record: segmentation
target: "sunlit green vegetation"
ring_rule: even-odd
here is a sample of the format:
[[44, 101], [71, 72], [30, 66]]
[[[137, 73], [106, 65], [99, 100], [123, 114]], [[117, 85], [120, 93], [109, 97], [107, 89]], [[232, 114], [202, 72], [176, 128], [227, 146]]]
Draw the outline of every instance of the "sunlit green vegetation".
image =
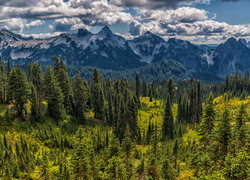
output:
[[94, 69], [92, 81], [88, 82], [81, 78], [78, 73], [73, 77], [68, 76], [67, 69], [62, 60], [53, 56], [55, 63], [54, 67], [48, 67], [44, 74], [39, 64], [31, 63], [27, 68], [26, 74], [19, 66], [13, 67], [9, 64], [5, 67], [1, 60], [0, 74], [0, 179], [105, 179], [109, 180], [118, 179], [237, 179], [249, 179], [249, 119], [250, 110], [249, 87], [249, 78], [246, 74], [243, 78], [238, 74], [220, 84], [202, 83], [193, 79], [173, 83], [172, 79], [149, 83], [145, 81], [141, 82], [140, 77], [136, 76], [134, 81], [128, 81], [124, 79], [113, 81], [109, 79], [102, 80], [98, 70]]

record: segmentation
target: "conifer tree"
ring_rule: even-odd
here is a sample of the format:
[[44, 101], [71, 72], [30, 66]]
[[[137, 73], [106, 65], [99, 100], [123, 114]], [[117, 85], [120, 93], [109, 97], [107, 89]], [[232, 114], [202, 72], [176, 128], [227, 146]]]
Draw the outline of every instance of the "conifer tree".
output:
[[127, 122], [131, 131], [133, 137], [136, 137], [137, 135], [138, 129], [137, 122], [138, 118], [137, 113], [138, 115], [137, 110], [137, 106], [135, 102], [136, 98], [137, 97], [131, 97], [128, 102], [128, 108], [127, 113], [126, 111], [128, 117], [127, 118]]
[[152, 127], [151, 120], [149, 120], [149, 122], [146, 136], [146, 143], [149, 144], [150, 144], [151, 140], [152, 130], [153, 132]]
[[230, 116], [229, 112], [226, 108], [223, 113], [222, 118], [219, 122], [217, 131], [217, 135], [216, 140], [218, 141], [219, 145], [219, 152], [223, 157], [227, 154], [228, 150], [229, 142], [230, 144], [231, 134], [231, 125], [229, 116]]
[[119, 139], [121, 143], [123, 138], [124, 138], [124, 134], [126, 129], [126, 124], [125, 109], [124, 98], [121, 98], [121, 101], [119, 111], [119, 115], [117, 123], [116, 135]]
[[60, 88], [58, 83], [55, 78], [54, 74], [49, 65], [46, 71], [44, 79], [45, 89], [45, 95], [48, 105], [48, 115], [54, 118], [55, 118], [56, 121], [62, 120], [65, 116], [65, 110], [63, 104], [63, 95]]
[[13, 71], [11, 71], [10, 78], [8, 86], [9, 95], [14, 99], [14, 103], [17, 111], [17, 116], [23, 118], [23, 112], [25, 108], [25, 106], [24, 106], [27, 102], [29, 90], [29, 88], [26, 76], [24, 72], [22, 70], [19, 65], [18, 65], [16, 69]]
[[139, 105], [140, 103], [140, 98], [141, 86], [140, 77], [137, 73], [136, 76], [136, 95], [138, 103]]
[[75, 178], [78, 179], [89, 179], [90, 177], [90, 166], [88, 156], [89, 151], [88, 153], [90, 147], [87, 146], [86, 141], [85, 143], [82, 141], [80, 141], [76, 143], [74, 149], [73, 148], [73, 153], [71, 161], [71, 164], [73, 171], [72, 173]]
[[172, 105], [174, 102], [174, 96], [175, 98], [174, 92], [174, 88], [175, 90], [174, 84], [172, 79], [171, 77], [168, 81], [167, 86], [167, 93], [168, 93], [170, 97], [170, 101]]
[[114, 100], [114, 119], [113, 123], [115, 127], [116, 128], [117, 128], [120, 111], [120, 107], [119, 109], [120, 105], [119, 98], [117, 93], [115, 93]]
[[147, 97], [148, 93], [147, 84], [146, 80], [143, 81], [142, 89], [142, 93], [143, 97]]
[[178, 145], [179, 147], [178, 143], [178, 139], [176, 139], [175, 142], [173, 149], [173, 154], [175, 158], [175, 169], [177, 167], [177, 163], [178, 153]]
[[144, 180], [145, 178], [145, 160], [146, 159], [142, 158], [140, 163], [137, 169], [137, 172], [141, 178], [140, 179]]
[[202, 105], [201, 90], [201, 84], [199, 80], [197, 87], [197, 123], [200, 123], [200, 119], [202, 114]]
[[164, 141], [166, 137], [169, 139], [173, 139], [174, 137], [174, 128], [173, 117], [172, 113], [171, 102], [170, 95], [168, 95], [166, 104], [164, 112], [163, 122], [162, 129], [162, 137]]
[[58, 73], [57, 80], [59, 83], [59, 85], [62, 91], [64, 99], [64, 108], [65, 108], [67, 112], [72, 113], [73, 111], [73, 105], [74, 107], [73, 100], [73, 94], [70, 80], [67, 71], [62, 68], [60, 69], [59, 69]]
[[75, 77], [75, 79], [73, 83], [73, 89], [75, 105], [75, 114], [79, 122], [83, 123], [84, 124], [86, 120], [84, 112], [84, 110], [86, 106], [86, 97], [85, 95], [83, 82], [80, 77], [79, 73], [77, 73]]
[[205, 143], [206, 146], [209, 143], [211, 136], [213, 129], [214, 131], [215, 116], [215, 112], [213, 100], [213, 95], [211, 92], [207, 100], [205, 108], [204, 107], [203, 117], [200, 128], [200, 135], [202, 136], [201, 141]]
[[173, 168], [171, 163], [169, 159], [168, 158], [164, 158], [161, 168], [161, 177], [166, 180], [174, 180], [175, 178], [174, 168]]
[[58, 73], [61, 68], [60, 60], [59, 57], [55, 56], [53, 56], [52, 59], [54, 62], [54, 76], [57, 77], [58, 75]]
[[12, 67], [11, 69], [10, 59], [8, 57], [7, 68], [7, 75], [9, 78], [10, 71], [11, 73]]
[[127, 174], [126, 172], [123, 164], [119, 158], [115, 156], [112, 157], [112, 158], [108, 160], [108, 165], [105, 169], [105, 175], [106, 179], [119, 180], [125, 180], [127, 176], [126, 174]]
[[98, 68], [94, 68], [93, 75], [93, 80], [91, 88], [92, 96], [92, 101], [94, 110], [95, 118], [102, 119], [103, 119], [104, 115], [104, 96], [101, 81], [100, 82], [101, 77], [97, 69]]
[[112, 133], [114, 132], [112, 132], [109, 139], [110, 139], [108, 150], [108, 154], [109, 158], [114, 157], [112, 156], [117, 156], [119, 155], [120, 147], [120, 143], [118, 138], [116, 138], [114, 134]]
[[36, 89], [37, 94], [38, 108], [38, 117], [40, 117], [41, 116], [42, 102], [44, 99], [44, 93], [43, 76], [41, 66], [40, 64], [32, 63], [29, 64], [28, 77], [29, 81], [33, 83], [33, 84]]
[[157, 159], [158, 157], [158, 131], [157, 122], [154, 127], [153, 129], [152, 127], [153, 131], [151, 137], [151, 143], [150, 141], [151, 147], [151, 155], [155, 156], [153, 157]]
[[159, 172], [156, 158], [155, 157], [151, 155], [149, 159], [148, 168], [147, 166], [148, 175], [150, 179], [158, 180], [159, 178]]
[[240, 109], [236, 117], [236, 125], [238, 131], [245, 123], [246, 117], [247, 115], [246, 110], [244, 105], [242, 104], [240, 107]]
[[109, 92], [108, 99], [108, 122], [107, 122], [109, 126], [113, 125], [114, 121], [114, 110], [112, 100], [111, 92]]
[[5, 103], [6, 101], [6, 94], [7, 78], [5, 70], [5, 66], [4, 61], [1, 60], [1, 56], [0, 59], [0, 102]]
[[31, 93], [30, 97], [31, 101], [30, 99], [31, 103], [31, 115], [34, 120], [37, 121], [40, 119], [39, 108], [39, 103], [37, 99], [37, 92], [35, 87], [32, 83], [31, 88]]
[[83, 80], [83, 84], [85, 97], [86, 101], [85, 112], [89, 112], [88, 111], [91, 107], [91, 98], [89, 86], [86, 80]]
[[122, 148], [125, 153], [125, 157], [126, 169], [127, 172], [131, 172], [129, 173], [132, 174], [132, 169], [130, 165], [130, 159], [133, 148], [133, 143], [131, 138], [131, 134], [129, 128], [129, 126], [127, 125], [123, 141], [122, 142]]
[[246, 107], [242, 104], [239, 111], [238, 112], [237, 116], [236, 117], [236, 138], [238, 147], [242, 148], [246, 144], [247, 140], [247, 128], [245, 123], [247, 116]]

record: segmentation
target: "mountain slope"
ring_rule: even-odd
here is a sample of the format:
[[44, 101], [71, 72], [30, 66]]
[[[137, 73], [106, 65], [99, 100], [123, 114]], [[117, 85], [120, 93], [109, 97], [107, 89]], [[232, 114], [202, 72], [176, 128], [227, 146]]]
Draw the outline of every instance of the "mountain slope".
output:
[[188, 73], [193, 74], [196, 78], [207, 79], [217, 79], [218, 76], [223, 77], [227, 74], [242, 71], [243, 73], [250, 68], [250, 43], [243, 39], [236, 40], [232, 38], [221, 44], [216, 47], [195, 45], [187, 41], [171, 38], [167, 41], [156, 35], [148, 32], [141, 36], [132, 40], [127, 40], [120, 36], [114, 34], [106, 25], [99, 33], [94, 34], [85, 29], [79, 29], [76, 34], [64, 34], [46, 39], [35, 39], [31, 37], [26, 38], [4, 29], [0, 31], [0, 54], [5, 62], [9, 57], [13, 66], [18, 63], [25, 66], [32, 61], [40, 62], [43, 65], [54, 64], [50, 57], [55, 56], [61, 57], [68, 66], [86, 66], [97, 67], [103, 69], [116, 70], [123, 71], [129, 69], [133, 69], [146, 66], [148, 64], [160, 62], [166, 59], [172, 59], [184, 66]]
[[[114, 80], [116, 79], [120, 79], [124, 77], [129, 80], [133, 80], [135, 77], [136, 73], [140, 75], [141, 78], [146, 80], [149, 82], [151, 82], [155, 80], [160, 80], [167, 79], [171, 77], [175, 80], [180, 80], [188, 78], [192, 77], [191, 76], [187, 71], [183, 65], [173, 60], [165, 60], [163, 61], [149, 64], [143, 67], [141, 67], [134, 69], [130, 69], [123, 71], [107, 70], [103, 69], [99, 69], [99, 71], [103, 78], [107, 78], [107, 77]], [[93, 67], [86, 66], [88, 67], [81, 67], [69, 66], [68, 69], [69, 75], [73, 77], [75, 74], [75, 72], [79, 71], [82, 77], [86, 79], [92, 79]]]
[[226, 41], [226, 42], [221, 44], [217, 47], [213, 53], [213, 63], [211, 67], [210, 68], [211, 72], [213, 72], [222, 77], [228, 74], [239, 72], [245, 72], [245, 71], [250, 69], [250, 50], [247, 46], [242, 43], [242, 40], [238, 40], [238, 42], [235, 38], [231, 38]]

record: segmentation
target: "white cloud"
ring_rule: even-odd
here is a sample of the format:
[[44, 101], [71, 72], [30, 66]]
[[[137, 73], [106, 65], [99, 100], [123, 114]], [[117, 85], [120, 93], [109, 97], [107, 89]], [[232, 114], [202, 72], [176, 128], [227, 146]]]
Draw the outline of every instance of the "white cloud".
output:
[[[128, 0], [69, 0], [67, 3], [62, 0], [0, 0], [0, 28], [5, 28], [20, 33], [24, 27], [30, 28], [38, 26], [46, 22], [47, 19], [53, 19], [53, 23], [49, 27], [54, 32], [64, 32], [84, 28], [88, 29], [92, 26], [101, 25], [111, 25], [119, 23], [127, 23], [130, 27], [130, 34], [122, 35], [130, 38], [136, 35], [140, 35], [148, 31], [166, 37], [178, 37], [196, 40], [195, 36], [203, 40], [216, 39], [214, 38], [222, 39], [229, 36], [244, 37], [250, 37], [250, 25], [230, 25], [224, 22], [218, 22], [214, 20], [217, 14], [211, 14], [204, 10], [191, 7], [182, 7], [175, 9], [167, 9], [170, 8], [175, 8], [180, 4], [207, 3], [211, 0]], [[133, 7], [137, 12], [136, 16], [131, 14], [127, 11], [127, 7]], [[45, 37], [45, 35], [52, 36], [51, 32], [46, 34], [38, 34]], [[26, 25], [29, 18], [35, 19]]]
[[21, 33], [26, 23], [26, 20], [25, 19], [17, 18], [12, 18], [8, 20], [0, 20], [0, 28], [3, 29], [7, 29], [13, 31], [17, 33]]
[[179, 5], [184, 5], [184, 4], [188, 5], [200, 3], [210, 3], [210, 0], [136, 0], [110, 0], [111, 3], [117, 5], [117, 6], [134, 7], [141, 7], [149, 9], [166, 8], [175, 8]]
[[142, 9], [138, 9], [140, 15], [141, 14], [142, 15], [144, 19], [155, 21], [167, 24], [168, 23], [179, 23], [181, 22], [192, 23], [196, 21], [205, 20], [209, 18], [208, 16], [208, 12], [204, 10], [191, 7], [180, 7], [182, 8], [167, 10], [162, 10], [164, 9], [158, 10], [152, 10]]
[[50, 25], [51, 30], [56, 31], [64, 32], [72, 30], [76, 30], [82, 28], [90, 29], [90, 27], [84, 24], [80, 18], [60, 18], [62, 19], [58, 19], [54, 21], [52, 25]]
[[35, 20], [25, 25], [27, 28], [31, 28], [39, 26], [45, 23], [45, 21], [43, 20]]

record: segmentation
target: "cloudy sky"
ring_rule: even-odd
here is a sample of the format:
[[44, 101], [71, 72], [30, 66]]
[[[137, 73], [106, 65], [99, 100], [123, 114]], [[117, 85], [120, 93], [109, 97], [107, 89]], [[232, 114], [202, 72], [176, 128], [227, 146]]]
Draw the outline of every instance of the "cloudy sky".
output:
[[174, 37], [198, 43], [212, 44], [219, 43], [232, 36], [244, 38], [250, 41], [250, 0], [0, 0], [0, 29], [5, 28], [24, 35], [31, 35], [35, 37], [46, 37], [56, 35], [63, 32], [70, 33], [74, 33], [80, 28], [85, 28], [95, 33], [99, 31], [104, 25], [109, 25], [113, 32], [121, 35], [127, 38], [132, 38], [141, 35], [147, 31], [150, 31], [165, 38]]

